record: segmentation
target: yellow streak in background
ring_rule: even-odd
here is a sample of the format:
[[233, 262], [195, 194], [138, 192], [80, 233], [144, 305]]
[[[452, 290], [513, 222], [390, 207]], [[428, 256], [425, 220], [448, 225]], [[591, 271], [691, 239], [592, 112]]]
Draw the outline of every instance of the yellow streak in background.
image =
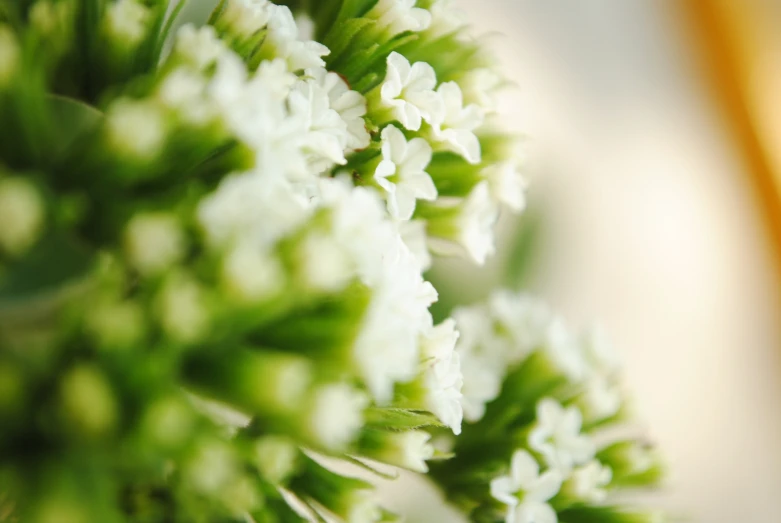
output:
[[673, 4], [681, 6], [694, 37], [716, 98], [754, 184], [775, 252], [778, 265], [781, 271], [781, 145], [776, 138], [781, 137], [781, 113], [777, 113], [778, 118], [773, 118], [774, 112], [778, 110], [778, 94], [771, 97], [772, 92], [779, 93], [777, 89], [768, 89], [772, 84], [772, 62], [765, 59], [774, 55], [781, 61], [781, 39], [776, 35], [773, 26], [779, 16], [770, 9], [771, 2], [760, 0], [684, 0]]

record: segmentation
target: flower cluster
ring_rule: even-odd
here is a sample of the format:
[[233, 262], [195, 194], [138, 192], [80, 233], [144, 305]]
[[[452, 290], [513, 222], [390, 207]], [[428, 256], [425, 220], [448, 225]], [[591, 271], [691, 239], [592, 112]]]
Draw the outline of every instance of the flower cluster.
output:
[[436, 465], [430, 472], [452, 501], [476, 521], [516, 523], [574, 523], [587, 522], [646, 523], [664, 521], [663, 514], [648, 509], [619, 506], [613, 494], [628, 489], [656, 487], [662, 479], [663, 467], [652, 445], [632, 433], [629, 409], [619, 387], [617, 358], [599, 330], [577, 336], [542, 303], [527, 296], [503, 291], [493, 294], [487, 303], [455, 310], [454, 314], [462, 334], [456, 350], [462, 361], [465, 419], [463, 434], [452, 442], [453, 459]]
[[[423, 277], [433, 254], [461, 254], [481, 264], [494, 250], [493, 225], [502, 207], [519, 212], [524, 206], [524, 184], [513, 152], [517, 141], [493, 122], [494, 92], [503, 84], [490, 57], [446, 0], [329, 0], [317, 1], [220, 0], [206, 21], [178, 24], [183, 3], [166, 0], [25, 0], [0, 6], [0, 428], [0, 519], [50, 523], [209, 521], [295, 522], [308, 520], [359, 523], [393, 519], [375, 502], [371, 484], [336, 471], [334, 459], [376, 471], [377, 462], [423, 472], [450, 455], [434, 447], [433, 436], [461, 434], [463, 420], [488, 419], [506, 371], [462, 348], [483, 344], [465, 316], [435, 324], [429, 309], [438, 293]], [[549, 444], [545, 426], [538, 431], [540, 449], [565, 464], [574, 459]], [[513, 476], [494, 486], [500, 502], [516, 494]], [[544, 404], [554, 425], [562, 406]], [[572, 468], [588, 482], [597, 471]], [[533, 324], [512, 327], [531, 336]], [[607, 391], [595, 389], [597, 408]], [[521, 456], [514, 469], [529, 468]]]

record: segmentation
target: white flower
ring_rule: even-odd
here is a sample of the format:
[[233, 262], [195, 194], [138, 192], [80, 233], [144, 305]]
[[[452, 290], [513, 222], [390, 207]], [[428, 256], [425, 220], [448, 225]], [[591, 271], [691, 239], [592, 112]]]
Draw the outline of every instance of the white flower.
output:
[[149, 8], [135, 0], [119, 0], [109, 5], [106, 14], [109, 34], [124, 44], [136, 45], [142, 41], [147, 34], [148, 26], [151, 15]]
[[596, 450], [595, 445], [589, 436], [581, 433], [581, 427], [582, 421], [581, 414], [576, 407], [563, 408], [556, 400], [545, 398], [538, 402], [537, 409], [537, 419], [535, 427], [531, 432], [528, 440], [530, 447], [542, 455], [550, 467], [560, 470], [564, 474], [569, 474], [573, 468], [586, 463], [594, 457]]
[[467, 25], [467, 16], [465, 12], [457, 8], [452, 0], [435, 0], [429, 9], [431, 13], [431, 23], [427, 31], [427, 37], [431, 39], [439, 38], [453, 33], [463, 28]]
[[280, 58], [262, 61], [257, 70], [253, 80], [262, 84], [275, 99], [281, 100], [285, 100], [289, 94], [291, 89], [297, 80], [297, 76], [288, 71], [286, 62]]
[[186, 123], [196, 126], [205, 125], [217, 116], [217, 107], [206, 96], [206, 79], [200, 74], [184, 67], [178, 67], [164, 77], [158, 88], [158, 98], [164, 106], [177, 112], [177, 116], [181, 117]]
[[349, 150], [359, 150], [368, 147], [371, 138], [366, 128], [364, 117], [367, 112], [367, 101], [360, 93], [350, 90], [348, 85], [338, 74], [329, 72], [324, 68], [313, 68], [306, 71], [306, 75], [314, 79], [328, 95], [330, 102], [330, 107], [340, 115], [346, 124], [349, 133], [346, 144]]
[[374, 176], [379, 186], [387, 192], [388, 210], [393, 217], [403, 220], [409, 220], [414, 212], [416, 200], [420, 199], [432, 201], [437, 198], [437, 190], [431, 178], [425, 170], [432, 159], [432, 150], [428, 143], [422, 138], [414, 138], [407, 142], [402, 132], [393, 125], [389, 125], [382, 131], [382, 160], [377, 167]]
[[310, 233], [301, 243], [298, 249], [302, 280], [308, 285], [319, 291], [335, 292], [345, 287], [354, 274], [353, 267], [347, 253], [337, 241], [336, 239], [329, 235], [321, 233]]
[[414, 7], [417, 0], [381, 0], [364, 16], [375, 20], [375, 29], [387, 39], [407, 31], [419, 32], [428, 28], [431, 23], [431, 14], [425, 9]]
[[589, 367], [578, 341], [562, 319], [554, 316], [548, 327], [541, 349], [552, 365], [572, 382], [580, 382], [588, 376]]
[[266, 26], [270, 19], [270, 3], [266, 0], [227, 0], [220, 15], [220, 19], [226, 23], [230, 27], [232, 31], [243, 37], [247, 37], [251, 36]]
[[242, 239], [236, 245], [232, 247], [223, 260], [222, 273], [222, 280], [232, 294], [242, 300], [255, 301], [272, 296], [284, 289], [285, 276], [285, 270], [280, 261], [274, 256], [273, 252], [268, 252], [249, 239]]
[[264, 41], [262, 49], [269, 58], [276, 57], [285, 59], [291, 71], [298, 71], [313, 67], [323, 67], [325, 63], [322, 58], [330, 53], [326, 46], [314, 41], [300, 41], [299, 36], [299, 31], [294, 18], [288, 6], [281, 6], [270, 3], [268, 7], [270, 16], [268, 26], [268, 33]]
[[390, 117], [397, 120], [408, 130], [417, 131], [421, 128], [423, 120], [437, 122], [443, 119], [445, 110], [444, 103], [440, 95], [434, 91], [437, 84], [436, 73], [430, 65], [424, 62], [418, 62], [413, 65], [401, 54], [394, 52], [389, 55], [387, 62], [387, 71], [385, 79], [380, 88], [380, 105], [390, 111]]
[[418, 262], [403, 242], [395, 227], [387, 218], [379, 200], [373, 192], [364, 188], [353, 188], [344, 180], [323, 179], [320, 188], [321, 197], [318, 205], [331, 209], [334, 236], [349, 255], [359, 278], [372, 292], [369, 308], [364, 317], [354, 348], [354, 358], [367, 386], [376, 400], [381, 403], [389, 401], [395, 383], [412, 380], [417, 373], [419, 362], [419, 339], [421, 332], [431, 327], [432, 321], [428, 308], [438, 297], [432, 285], [423, 280]]
[[588, 421], [598, 421], [606, 419], [616, 415], [620, 411], [622, 403], [622, 397], [619, 388], [602, 376], [595, 376], [586, 383], [585, 389], [577, 401], [578, 407], [582, 410], [584, 418]]
[[590, 503], [597, 504], [604, 502], [607, 497], [607, 492], [606, 488], [610, 483], [612, 479], [612, 470], [608, 467], [602, 465], [598, 460], [594, 459], [583, 466], [575, 469], [570, 477], [567, 481], [567, 488], [576, 498]]
[[490, 484], [491, 495], [496, 499], [508, 505], [506, 523], [557, 523], [557, 515], [547, 502], [558, 493], [562, 483], [562, 476], [558, 470], [549, 470], [542, 474], [536, 461], [526, 450], [517, 450], [512, 456], [510, 474], [493, 479]]
[[309, 215], [305, 204], [283, 182], [262, 174], [250, 172], [226, 177], [214, 192], [208, 195], [200, 202], [197, 212], [198, 220], [205, 233], [208, 243], [215, 247], [220, 247], [231, 240], [238, 237], [248, 239], [260, 246], [268, 246], [291, 232], [307, 219]]
[[522, 211], [526, 205], [526, 199], [525, 194], [527, 186], [525, 180], [518, 170], [513, 161], [506, 161], [491, 165], [483, 169], [481, 175], [488, 181], [492, 197], [498, 202], [503, 203], [513, 211], [518, 212]]
[[506, 338], [506, 343], [496, 349], [504, 351], [504, 357], [509, 364], [515, 364], [520, 362], [533, 351], [541, 346], [546, 339], [553, 317], [551, 312], [545, 304], [538, 300], [528, 296], [509, 291], [499, 291], [492, 294], [488, 303], [490, 314], [496, 324], [500, 326]]
[[485, 263], [486, 259], [495, 252], [493, 228], [498, 218], [498, 210], [489, 195], [488, 185], [484, 182], [480, 182], [472, 191], [467, 198], [462, 209], [458, 222], [460, 232], [458, 240], [475, 262], [481, 265]]
[[494, 399], [499, 395], [506, 368], [505, 356], [495, 350], [497, 344], [493, 342], [494, 334], [490, 318], [486, 310], [478, 305], [473, 307], [456, 309], [453, 313], [460, 335], [456, 348], [460, 358], [463, 379], [462, 396], [462, 403], [465, 419], [471, 422], [476, 422], [484, 416], [486, 404]]
[[621, 365], [620, 358], [615, 348], [611, 343], [603, 329], [596, 326], [588, 330], [583, 337], [583, 347], [588, 361], [596, 372], [605, 376], [611, 376], [617, 372]]
[[437, 240], [431, 242], [432, 247], [443, 254], [460, 254], [463, 250], [475, 262], [480, 265], [484, 264], [487, 258], [495, 252], [494, 236], [493, 227], [498, 217], [498, 208], [491, 198], [487, 182], [484, 181], [475, 186], [465, 200], [451, 202], [440, 198], [440, 204], [458, 207], [458, 211], [455, 217], [447, 221], [442, 230], [442, 237], [432, 226], [434, 220], [430, 220], [429, 232], [432, 238]]
[[491, 68], [486, 67], [473, 69], [465, 73], [459, 80], [464, 99], [468, 103], [473, 103], [477, 105], [487, 112], [492, 112], [496, 110], [497, 102], [496, 91], [503, 85], [504, 81], [501, 75]]
[[179, 56], [187, 60], [200, 71], [205, 69], [217, 61], [218, 57], [227, 52], [227, 48], [224, 43], [220, 40], [212, 26], [207, 25], [197, 28], [191, 24], [185, 24], [177, 32], [174, 52]]
[[463, 417], [463, 408], [461, 404], [463, 380], [459, 355], [454, 349], [459, 335], [454, 319], [448, 319], [433, 328], [424, 335], [421, 345], [421, 351], [426, 367], [424, 378], [426, 390], [426, 403], [427, 409], [434, 414], [444, 423], [453, 430], [456, 435], [460, 434]]
[[288, 103], [292, 115], [301, 119], [306, 130], [306, 135], [303, 139], [304, 148], [310, 157], [310, 164], [313, 171], [321, 172], [336, 164], [342, 164], [347, 163], [344, 154], [348, 137], [347, 124], [336, 111], [331, 108], [328, 93], [315, 81], [310, 79], [297, 82], [289, 96]]
[[441, 119], [432, 121], [432, 130], [434, 139], [443, 144], [445, 148], [463, 157], [471, 164], [478, 164], [481, 160], [481, 152], [480, 143], [474, 131], [484, 123], [484, 111], [475, 104], [464, 107], [462, 91], [456, 82], [447, 82], [440, 85], [437, 91], [443, 101], [445, 110]]
[[411, 430], [397, 433], [389, 432], [383, 434], [381, 438], [381, 448], [376, 449], [371, 457], [379, 461], [417, 472], [428, 473], [428, 467], [426, 461], [432, 458], [434, 454], [434, 447], [430, 444], [431, 434], [425, 431]]
[[432, 266], [432, 258], [427, 245], [426, 221], [422, 220], [412, 220], [408, 221], [401, 221], [397, 223], [400, 234], [405, 244], [413, 254], [418, 262], [423, 272], [427, 271]]
[[313, 394], [313, 403], [308, 420], [311, 436], [327, 448], [336, 450], [344, 448], [353, 440], [358, 431], [363, 425], [363, 411], [368, 404], [368, 398], [363, 394], [345, 383], [337, 383], [320, 387]]

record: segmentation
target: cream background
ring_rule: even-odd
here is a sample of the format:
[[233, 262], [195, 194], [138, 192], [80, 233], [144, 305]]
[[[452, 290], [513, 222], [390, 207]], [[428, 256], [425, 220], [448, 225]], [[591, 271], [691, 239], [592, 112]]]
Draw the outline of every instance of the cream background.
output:
[[[520, 88], [503, 98], [506, 119], [532, 136], [532, 160], [536, 189], [549, 214], [538, 291], [580, 325], [596, 319], [607, 329], [625, 361], [626, 381], [650, 434], [666, 454], [674, 475], [658, 501], [689, 520], [707, 523], [760, 523], [781, 521], [781, 343], [779, 288], [774, 263], [747, 177], [700, 79], [682, 21], [673, 10], [675, 3], [649, 0], [489, 0], [460, 2], [477, 27], [505, 34], [493, 40], [506, 69]], [[451, 516], [424, 514], [414, 521], [451, 521]], [[397, 485], [407, 500], [420, 493]]]

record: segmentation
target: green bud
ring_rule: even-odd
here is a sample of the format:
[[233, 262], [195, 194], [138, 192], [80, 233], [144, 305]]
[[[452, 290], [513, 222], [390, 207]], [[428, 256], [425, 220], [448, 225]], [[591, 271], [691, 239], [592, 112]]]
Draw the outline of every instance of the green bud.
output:
[[9, 26], [2, 24], [0, 27], [0, 87], [7, 86], [15, 76], [20, 61], [21, 51], [15, 35]]
[[[38, 239], [45, 223], [46, 213], [45, 204], [39, 191], [32, 182], [19, 176], [0, 179], [0, 231], [0, 249], [14, 255], [20, 255], [30, 248]], [[0, 32], [0, 47], [2, 44], [2, 32]]]
[[178, 397], [164, 397], [151, 404], [145, 413], [142, 423], [142, 430], [144, 435], [157, 445], [172, 448], [181, 445], [191, 437], [195, 426], [194, 414], [189, 406]]
[[61, 403], [62, 412], [71, 429], [77, 434], [88, 437], [101, 437], [112, 431], [118, 420], [118, 407], [110, 383], [100, 369], [88, 364], [82, 364], [73, 368], [65, 374], [60, 385]]
[[259, 438], [253, 445], [253, 462], [264, 479], [274, 485], [283, 485], [296, 472], [300, 455], [300, 450], [291, 440], [285, 437], [272, 435]]
[[105, 348], [128, 348], [134, 346], [144, 337], [147, 328], [143, 309], [140, 304], [131, 301], [121, 302], [106, 301], [88, 309], [86, 319], [87, 329], [94, 337], [98, 345]]
[[182, 259], [186, 250], [186, 240], [183, 229], [176, 216], [168, 213], [141, 213], [134, 216], [127, 225], [124, 236], [124, 246], [130, 262], [142, 275], [157, 275]]

